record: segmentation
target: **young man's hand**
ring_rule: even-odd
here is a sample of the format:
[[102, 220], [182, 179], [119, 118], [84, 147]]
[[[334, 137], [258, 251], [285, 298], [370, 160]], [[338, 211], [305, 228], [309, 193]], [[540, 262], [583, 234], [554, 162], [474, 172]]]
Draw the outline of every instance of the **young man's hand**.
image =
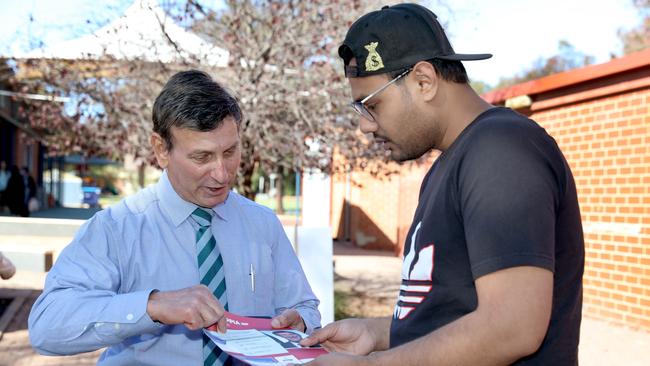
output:
[[359, 366], [370, 365], [371, 361], [366, 357], [343, 354], [344, 353], [332, 353], [318, 357], [312, 361], [303, 365], [308, 366], [327, 366], [331, 365], [344, 366]]
[[330, 324], [319, 330], [317, 330], [310, 336], [304, 339], [299, 343], [303, 346], [312, 346], [320, 342], [325, 348], [331, 352], [341, 352], [356, 355], [366, 355], [377, 349], [377, 336], [371, 325], [372, 319], [345, 319]]

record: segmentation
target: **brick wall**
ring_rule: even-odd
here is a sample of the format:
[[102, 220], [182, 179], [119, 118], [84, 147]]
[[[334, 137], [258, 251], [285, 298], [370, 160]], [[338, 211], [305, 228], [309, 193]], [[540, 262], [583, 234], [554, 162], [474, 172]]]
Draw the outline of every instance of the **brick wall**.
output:
[[[544, 127], [557, 141], [572, 169], [576, 181], [584, 226], [586, 258], [584, 282], [584, 314], [590, 316], [650, 331], [650, 49], [606, 63], [554, 75], [490, 93], [483, 96], [493, 104], [505, 104], [510, 97], [529, 96], [531, 103], [518, 111], [530, 116]], [[347, 239], [344, 230], [346, 197], [350, 207], [348, 239], [369, 248], [381, 248], [400, 253], [416, 206], [420, 183], [436, 155], [431, 155], [421, 164], [409, 163], [401, 166], [391, 180], [380, 180], [358, 172], [350, 173], [352, 183], [346, 196], [346, 176], [339, 175], [332, 178], [332, 220], [334, 238]]]
[[370, 173], [362, 172], [353, 172], [346, 174], [339, 174], [332, 180], [333, 184], [332, 194], [333, 198], [332, 217], [333, 215], [332, 225], [336, 238], [352, 241], [355, 245], [369, 249], [379, 249], [392, 250], [397, 240], [397, 218], [396, 211], [399, 206], [398, 201], [399, 193], [399, 180], [397, 176], [393, 175], [382, 179], [373, 177]]
[[[369, 249], [380, 249], [392, 251], [397, 255], [401, 254], [405, 237], [407, 233], [416, 207], [421, 181], [437, 154], [433, 153], [415, 162], [408, 162], [400, 165], [392, 163], [387, 170], [396, 172], [387, 176], [375, 177], [365, 172], [356, 172], [335, 174], [332, 178], [332, 203], [331, 218], [333, 237], [342, 240], [349, 240], [357, 246]], [[346, 225], [346, 211], [348, 213]]]
[[586, 314], [650, 330], [650, 148], [650, 89], [646, 89], [607, 97], [532, 114], [533, 119], [539, 122], [557, 141], [572, 168], [577, 185], [585, 236], [586, 260], [584, 282], [584, 310]]

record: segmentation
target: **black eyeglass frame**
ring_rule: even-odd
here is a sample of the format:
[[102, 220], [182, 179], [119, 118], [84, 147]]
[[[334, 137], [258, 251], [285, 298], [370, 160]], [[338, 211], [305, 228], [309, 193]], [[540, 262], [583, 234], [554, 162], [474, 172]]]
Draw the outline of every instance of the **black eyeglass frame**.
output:
[[407, 69], [403, 72], [361, 100], [350, 103], [350, 105], [354, 110], [358, 114], [362, 117], [372, 122], [376, 121], [374, 116], [366, 107], [365, 103], [372, 98], [377, 95], [390, 86], [409, 73], [413, 69], [412, 67]]

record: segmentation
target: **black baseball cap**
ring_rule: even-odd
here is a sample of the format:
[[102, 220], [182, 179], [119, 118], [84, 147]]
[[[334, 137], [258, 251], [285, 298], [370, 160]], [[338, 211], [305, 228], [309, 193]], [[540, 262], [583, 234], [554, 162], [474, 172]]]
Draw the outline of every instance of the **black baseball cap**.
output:
[[[412, 66], [420, 61], [435, 59], [458, 61], [483, 60], [493, 56], [489, 54], [461, 54], [455, 53], [446, 35], [435, 14], [425, 7], [415, 4], [400, 4], [393, 6], [385, 6], [380, 10], [366, 14], [353, 23], [338, 51], [339, 56], [345, 61], [345, 77], [358, 77], [367, 76], [402, 70]], [[352, 58], [356, 59], [358, 65], [350, 67], [349, 63]]]

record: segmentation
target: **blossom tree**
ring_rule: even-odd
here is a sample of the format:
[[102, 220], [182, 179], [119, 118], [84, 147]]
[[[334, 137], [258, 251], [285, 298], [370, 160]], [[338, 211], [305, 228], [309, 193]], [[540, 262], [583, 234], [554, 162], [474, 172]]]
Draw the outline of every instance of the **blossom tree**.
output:
[[[373, 145], [358, 132], [354, 123], [356, 119], [348, 105], [350, 100], [348, 88], [336, 51], [350, 24], [374, 4], [368, 2], [331, 0], [303, 1], [231, 1], [226, 1], [226, 10], [219, 12], [206, 8], [196, 1], [189, 1], [184, 15], [193, 20], [191, 29], [211, 42], [229, 50], [230, 54], [228, 72], [218, 75], [234, 92], [241, 102], [244, 115], [242, 134], [243, 150], [242, 176], [244, 189], [251, 188], [250, 181], [253, 171], [259, 167], [266, 172], [297, 171], [314, 168], [327, 172], [337, 168], [365, 167], [377, 154]], [[335, 146], [345, 164], [331, 164]]]
[[[192, 68], [204, 70], [223, 83], [240, 101], [244, 115], [241, 131], [243, 157], [238, 189], [249, 197], [253, 195], [252, 176], [257, 168], [266, 172], [317, 170], [328, 172], [337, 169], [372, 169], [377, 173], [383, 172], [382, 155], [371, 142], [359, 133], [355, 125], [356, 118], [348, 107], [350, 98], [347, 84], [336, 51], [350, 24], [370, 8], [378, 7], [374, 2], [327, 0], [303, 1], [294, 0], [276, 1], [228, 0], [221, 11], [209, 8], [194, 0], [172, 5], [167, 14], [209, 43], [227, 50], [229, 54], [227, 67], [219, 67], [209, 61], [209, 56], [181, 48], [172, 33], [160, 21], [160, 32], [177, 54], [170, 60], [153, 60], [149, 57], [116, 57], [108, 53], [75, 59], [35, 58], [10, 60], [15, 73], [11, 81], [16, 91], [67, 98], [66, 104], [49, 100], [25, 100], [21, 108], [23, 118], [43, 139], [52, 155], [76, 153], [122, 160], [128, 153], [143, 163], [154, 163], [149, 145], [151, 129], [151, 108], [155, 97], [169, 77], [177, 71]], [[342, 163], [332, 164], [335, 151]]]

